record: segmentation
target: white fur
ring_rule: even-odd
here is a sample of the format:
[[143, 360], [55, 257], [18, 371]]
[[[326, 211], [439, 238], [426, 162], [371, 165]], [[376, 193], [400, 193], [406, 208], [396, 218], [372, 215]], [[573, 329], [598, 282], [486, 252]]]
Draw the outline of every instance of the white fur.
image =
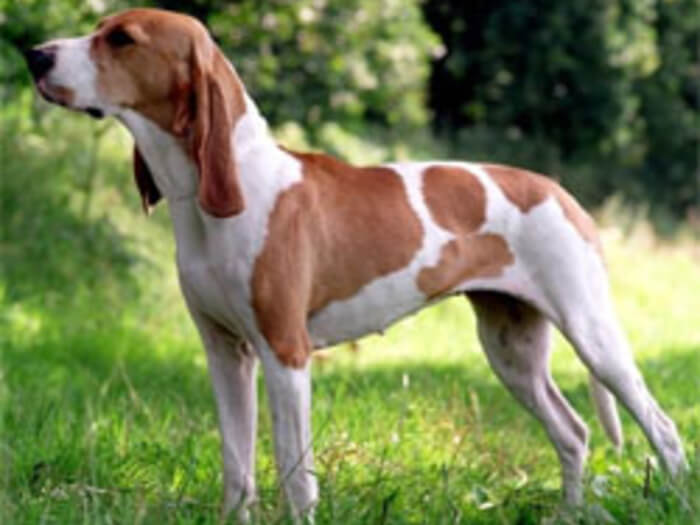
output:
[[205, 347], [210, 375], [217, 405], [221, 438], [221, 451], [223, 462], [224, 488], [223, 508], [226, 513], [237, 507], [240, 521], [247, 521], [249, 517], [247, 507], [256, 499], [255, 476], [255, 444], [257, 421], [257, 357], [245, 342], [224, 332], [196, 309], [191, 307], [192, 316], [198, 328]]
[[266, 345], [262, 345], [259, 353], [264, 367], [266, 388], [270, 399], [275, 447], [275, 454], [280, 481], [291, 504], [293, 513], [297, 516], [304, 514], [312, 518], [313, 507], [318, 499], [318, 486], [314, 469], [312, 443], [311, 416], [311, 393], [310, 360], [302, 369], [292, 369], [282, 365], [272, 350]]
[[[553, 320], [560, 321], [561, 316], [551, 298], [558, 298], [571, 292], [572, 278], [581, 289], [581, 294], [589, 286], [596, 286], [594, 297], [600, 297], [607, 285], [607, 277], [602, 259], [592, 244], [586, 241], [567, 218], [557, 200], [551, 196], [524, 214], [507, 199], [499, 187], [480, 165], [472, 163], [463, 163], [466, 169], [479, 178], [487, 193], [487, 219], [479, 232], [501, 234], [515, 256], [515, 262], [502, 277], [491, 279], [481, 279], [464, 285], [468, 288], [477, 288], [482, 286], [503, 290], [523, 298], [536, 305]], [[545, 273], [540, 268], [548, 268]]]
[[139, 113], [130, 109], [123, 109], [118, 111], [117, 116], [133, 135], [136, 144], [154, 178], [154, 181], [164, 198], [170, 203], [174, 201], [195, 197], [197, 189], [197, 176], [196, 167], [189, 156], [184, 152], [181, 143], [172, 135], [164, 131], [155, 123], [145, 118]]
[[76, 109], [84, 109], [91, 107], [102, 109], [107, 114], [112, 114], [115, 109], [100, 99], [97, 88], [97, 69], [89, 54], [92, 35], [76, 38], [57, 39], [47, 43], [46, 46], [54, 46], [56, 50], [54, 67], [48, 73], [45, 80], [48, 85], [59, 86], [70, 89], [73, 93], [72, 107]]
[[252, 307], [250, 284], [254, 263], [263, 246], [267, 230], [267, 221], [279, 194], [302, 179], [299, 162], [276, 146], [269, 133], [267, 126], [251, 99], [246, 96], [246, 113], [238, 120], [231, 141], [246, 209], [240, 215], [230, 218], [215, 218], [202, 211], [196, 200], [197, 175], [195, 166], [176, 139], [137, 113], [130, 110], [121, 110], [118, 115], [134, 136], [137, 145], [169, 206], [176, 239], [178, 272], [183, 287], [191, 288], [192, 305], [250, 341], [261, 341]]

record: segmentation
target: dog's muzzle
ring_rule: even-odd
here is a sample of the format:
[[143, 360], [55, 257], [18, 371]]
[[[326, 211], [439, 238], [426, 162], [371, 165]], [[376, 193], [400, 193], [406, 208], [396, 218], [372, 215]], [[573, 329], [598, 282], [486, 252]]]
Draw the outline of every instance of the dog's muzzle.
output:
[[84, 111], [92, 117], [98, 119], [104, 117], [104, 110], [93, 106], [85, 106], [77, 107], [72, 104], [74, 93], [72, 89], [58, 85], [52, 82], [50, 72], [56, 66], [58, 46], [52, 45], [44, 45], [44, 46], [32, 48], [24, 52], [24, 56], [38, 90], [45, 99], [50, 102], [79, 111]]

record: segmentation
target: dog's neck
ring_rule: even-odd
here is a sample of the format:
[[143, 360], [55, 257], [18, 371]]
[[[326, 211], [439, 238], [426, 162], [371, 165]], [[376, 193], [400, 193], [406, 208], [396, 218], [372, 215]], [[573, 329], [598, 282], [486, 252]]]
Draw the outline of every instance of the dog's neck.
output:
[[266, 216], [272, 208], [278, 193], [302, 178], [298, 161], [278, 147], [256, 105], [245, 91], [245, 112], [238, 120], [232, 132], [231, 143], [234, 153], [237, 173], [245, 201], [245, 208], [241, 214], [229, 219], [217, 219], [208, 215], [199, 207], [197, 199], [198, 174], [196, 166], [187, 152], [184, 141], [165, 131], [139, 113], [129, 110], [120, 111], [118, 117], [132, 133], [137, 147], [145, 160], [162, 195], [167, 200], [171, 215], [179, 254], [206, 253], [218, 244], [217, 240], [230, 221], [241, 222], [241, 242], [249, 244], [251, 248], [257, 244], [257, 237], [247, 239], [249, 235], [259, 235], [258, 228], [264, 227]]
[[[184, 141], [161, 128], [155, 123], [136, 111], [126, 109], [118, 112], [117, 117], [129, 130], [134, 138], [135, 144], [145, 160], [163, 197], [169, 202], [195, 198], [198, 180], [195, 164], [187, 153]], [[250, 159], [258, 155], [276, 155], [279, 149], [270, 133], [266, 120], [262, 117], [255, 103], [244, 90], [245, 112], [238, 121], [233, 131], [231, 144], [236, 162], [243, 171], [239, 176], [250, 176], [249, 170], [257, 164]]]

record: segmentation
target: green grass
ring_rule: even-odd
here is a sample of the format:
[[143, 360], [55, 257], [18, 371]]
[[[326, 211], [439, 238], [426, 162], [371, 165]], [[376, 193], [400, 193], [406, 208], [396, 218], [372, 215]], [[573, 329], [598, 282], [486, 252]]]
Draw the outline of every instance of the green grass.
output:
[[[111, 129], [101, 150], [97, 184], [83, 183], [70, 160], [85, 154], [73, 137], [90, 136], [95, 128], [76, 120], [61, 147], [50, 149], [38, 134], [18, 144], [6, 137], [6, 174], [3, 190], [3, 233], [0, 252], [5, 264], [0, 279], [0, 518], [1, 524], [66, 523], [217, 523], [221, 482], [218, 432], [204, 355], [177, 291], [165, 209], [148, 221], [139, 216], [135, 191], [124, 182], [130, 177], [124, 136]], [[406, 320], [385, 334], [360, 340], [358, 353], [342, 347], [314, 366], [314, 440], [322, 498], [316, 514], [318, 524], [369, 524], [538, 523], [557, 514], [560, 474], [555, 454], [539, 425], [509, 397], [490, 370], [475, 340], [473, 317], [465, 300], [453, 299]], [[611, 227], [604, 235], [617, 305], [640, 364], [653, 392], [679, 426], [691, 464], [691, 475], [678, 485], [654, 467], [645, 494], [646, 460], [651, 452], [639, 429], [623, 414], [626, 445], [622, 457], [615, 456], [594, 419], [583, 370], [571, 350], [558, 338], [552, 367], [558, 384], [592, 429], [591, 454], [586, 480], [586, 505], [578, 514], [560, 515], [559, 521], [575, 523], [691, 523], [700, 511], [700, 256], [692, 243], [660, 244], [642, 228], [625, 237]], [[273, 464], [269, 418], [262, 380], [257, 464], [260, 499], [256, 515], [258, 523], [288, 523]]]

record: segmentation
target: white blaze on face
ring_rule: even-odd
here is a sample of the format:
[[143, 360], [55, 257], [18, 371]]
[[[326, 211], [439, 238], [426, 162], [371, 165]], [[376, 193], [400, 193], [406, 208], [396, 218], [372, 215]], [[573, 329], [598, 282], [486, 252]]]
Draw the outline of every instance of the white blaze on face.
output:
[[105, 103], [101, 101], [97, 91], [97, 68], [90, 55], [90, 47], [93, 36], [89, 35], [84, 37], [55, 40], [45, 44], [56, 48], [55, 64], [46, 77], [47, 87], [50, 91], [52, 87], [67, 89], [74, 93], [69, 105], [76, 109], [97, 108], [104, 112], [108, 110]]

